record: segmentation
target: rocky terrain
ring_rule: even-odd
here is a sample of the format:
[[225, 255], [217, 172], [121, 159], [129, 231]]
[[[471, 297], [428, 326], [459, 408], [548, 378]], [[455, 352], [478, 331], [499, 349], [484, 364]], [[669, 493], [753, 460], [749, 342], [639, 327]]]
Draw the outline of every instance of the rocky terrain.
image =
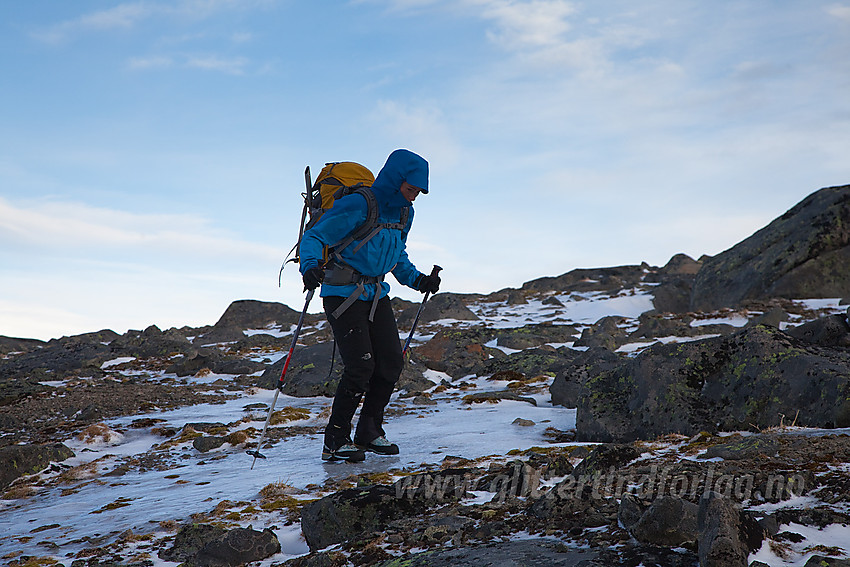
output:
[[[297, 470], [319, 459], [315, 449], [288, 473], [233, 499], [210, 494], [174, 511], [171, 517], [120, 519], [121, 511], [135, 510], [173, 489], [215, 483], [214, 476], [197, 477], [196, 468], [245, 477], [245, 451], [255, 446], [300, 313], [284, 305], [247, 300], [233, 302], [214, 326], [133, 331], [120, 335], [107, 330], [48, 341], [0, 337], [0, 557], [10, 565], [322, 565], [506, 565], [625, 566], [850, 565], [850, 262], [850, 186], [821, 189], [749, 238], [715, 257], [674, 256], [667, 264], [578, 269], [489, 294], [436, 294], [425, 306], [411, 355], [387, 415], [388, 425], [408, 423], [435, 428], [452, 414], [473, 415], [482, 428], [494, 411], [510, 418], [502, 428], [480, 432], [497, 451], [455, 452], [469, 433], [451, 429], [446, 440], [420, 433], [438, 457], [359, 468], [349, 463], [314, 469], [303, 482]], [[263, 452], [317, 445], [341, 366], [323, 315], [308, 315]], [[74, 525], [41, 519], [73, 499], [95, 508]], [[419, 305], [393, 300], [402, 333], [408, 332]], [[221, 416], [211, 422], [172, 417], [192, 409]], [[100, 503], [96, 495], [123, 489], [129, 492]], [[83, 529], [108, 517], [112, 526]], [[129, 450], [133, 438], [148, 444]]]

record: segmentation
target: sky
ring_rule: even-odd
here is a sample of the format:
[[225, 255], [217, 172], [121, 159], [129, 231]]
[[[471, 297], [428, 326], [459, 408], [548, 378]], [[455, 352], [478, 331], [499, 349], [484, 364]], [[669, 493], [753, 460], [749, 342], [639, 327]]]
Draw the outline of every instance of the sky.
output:
[[[296, 266], [289, 263], [278, 286], [278, 270], [297, 237], [306, 165], [316, 172], [328, 161], [359, 161], [377, 173], [392, 149], [408, 148], [429, 160], [431, 193], [419, 197], [407, 252], [423, 273], [442, 265], [443, 291], [487, 293], [578, 268], [647, 263], [661, 267], [676, 253], [715, 255], [739, 242], [821, 187], [850, 184], [850, 1], [733, 1], [395, 0], [307, 1], [283, 0], [75, 0], [31, 0], [0, 5], [0, 335], [46, 339], [109, 328], [116, 330], [212, 325], [234, 299], [280, 301], [300, 311], [305, 301]], [[391, 279], [392, 295], [418, 301], [422, 296]]]

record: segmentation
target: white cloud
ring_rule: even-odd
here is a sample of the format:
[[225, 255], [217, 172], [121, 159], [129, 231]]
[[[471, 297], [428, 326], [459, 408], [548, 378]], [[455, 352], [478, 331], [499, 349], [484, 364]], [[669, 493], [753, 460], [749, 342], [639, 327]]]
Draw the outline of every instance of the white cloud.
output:
[[[32, 37], [47, 43], [59, 43], [81, 33], [107, 31], [121, 29], [131, 29], [146, 20], [156, 17], [180, 17], [196, 19], [204, 19], [226, 10], [249, 9], [273, 5], [276, 0], [182, 0], [174, 3], [161, 3], [145, 1], [123, 3], [107, 9], [91, 12], [32, 33]], [[241, 40], [246, 38], [241, 34]]]
[[222, 72], [234, 75], [243, 75], [249, 63], [249, 59], [242, 57], [234, 57], [228, 58], [211, 55], [206, 56], [193, 56], [188, 58], [186, 62], [187, 67], [205, 70]]
[[141, 57], [131, 58], [128, 62], [128, 67], [131, 69], [143, 70], [156, 69], [163, 69], [172, 67], [174, 64], [174, 60], [168, 56], [152, 56], [150, 57]]
[[17, 205], [0, 197], [0, 233], [6, 242], [15, 242], [17, 249], [84, 257], [88, 254], [95, 258], [119, 250], [128, 255], [144, 254], [165, 259], [184, 258], [206, 258], [226, 256], [233, 259], [259, 260], [265, 262], [273, 262], [282, 258], [282, 250], [270, 246], [242, 241], [210, 226], [208, 221], [197, 216], [181, 214], [143, 214], [93, 207], [77, 203], [55, 202], [43, 202], [26, 206]]
[[46, 29], [31, 34], [37, 39], [49, 43], [59, 43], [74, 35], [90, 31], [105, 31], [117, 29], [129, 29], [141, 21], [163, 10], [161, 6], [143, 2], [121, 4], [108, 9], [89, 13], [74, 19], [65, 21], [54, 25]]
[[439, 160], [447, 167], [464, 157], [440, 109], [433, 105], [414, 106], [392, 101], [380, 101], [372, 117], [372, 122], [385, 133], [389, 139], [406, 140], [410, 150], [429, 156], [430, 160]]
[[238, 32], [231, 35], [231, 41], [238, 44], [241, 43], [248, 43], [254, 39], [254, 35], [249, 32]]
[[222, 57], [214, 55], [172, 56], [161, 55], [163, 56], [138, 57], [129, 59], [126, 66], [132, 70], [143, 71], [169, 69], [176, 67], [187, 69], [196, 69], [223, 73], [236, 76], [243, 76], [252, 62], [246, 57]]
[[0, 263], [5, 268], [0, 283], [0, 335], [48, 338], [91, 331], [107, 327], [120, 332], [157, 323], [160, 327], [213, 324], [232, 300], [246, 298], [284, 302], [294, 306], [303, 300], [297, 268], [289, 267], [283, 275], [283, 290], [277, 286], [277, 270], [287, 251], [261, 243], [245, 241], [211, 225], [206, 219], [190, 214], [142, 214], [64, 202], [43, 202], [15, 203], [0, 197]]
[[827, 7], [827, 13], [833, 16], [842, 20], [846, 23], [850, 23], [850, 5], [840, 4], [834, 4]]
[[148, 4], [143, 2], [128, 4], [121, 4], [112, 8], [92, 13], [82, 16], [68, 24], [82, 29], [103, 30], [132, 27], [140, 21], [149, 17], [161, 9], [155, 5]]
[[473, 0], [472, 3], [482, 7], [481, 17], [495, 22], [496, 29], [488, 34], [490, 39], [510, 50], [519, 48], [549, 46], [560, 44], [563, 40], [565, 35], [572, 27], [566, 18], [576, 12], [574, 5], [563, 0], [534, 0], [522, 2], [514, 0]]

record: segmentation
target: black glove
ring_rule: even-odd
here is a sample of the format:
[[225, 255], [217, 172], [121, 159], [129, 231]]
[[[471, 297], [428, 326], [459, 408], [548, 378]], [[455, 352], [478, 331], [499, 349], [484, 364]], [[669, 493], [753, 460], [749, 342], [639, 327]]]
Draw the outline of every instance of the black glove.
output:
[[319, 287], [324, 277], [324, 270], [319, 267], [314, 267], [307, 270], [302, 277], [304, 284], [306, 290], [312, 290]]
[[422, 293], [430, 293], [434, 294], [438, 292], [441, 281], [439, 275], [435, 274], [428, 275], [422, 274], [416, 279], [415, 288]]

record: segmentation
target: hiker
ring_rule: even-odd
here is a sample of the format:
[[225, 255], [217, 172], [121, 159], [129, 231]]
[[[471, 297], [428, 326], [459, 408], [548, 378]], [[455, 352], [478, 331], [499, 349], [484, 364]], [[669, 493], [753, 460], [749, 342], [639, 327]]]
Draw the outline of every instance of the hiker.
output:
[[[390, 271], [398, 282], [423, 293], [437, 293], [441, 281], [437, 274], [427, 275], [417, 270], [407, 257], [406, 242], [413, 218], [413, 202], [420, 193], [428, 194], [428, 162], [409, 150], [400, 149], [392, 152], [371, 187], [378, 205], [380, 229], [344, 247], [339, 254], [333, 254], [323, 263], [323, 250], [341, 242], [367, 220], [368, 200], [361, 194], [352, 194], [338, 199], [317, 224], [304, 233], [300, 246], [300, 268], [306, 290], [321, 287], [324, 308], [342, 358], [344, 369], [333, 401], [331, 414], [324, 436], [322, 460], [363, 461], [366, 450], [384, 455], [398, 455], [399, 447], [388, 441], [382, 428], [384, 411], [404, 366], [397, 325], [388, 294], [390, 287], [383, 279]], [[352, 443], [351, 423], [362, 398], [363, 403]]]

